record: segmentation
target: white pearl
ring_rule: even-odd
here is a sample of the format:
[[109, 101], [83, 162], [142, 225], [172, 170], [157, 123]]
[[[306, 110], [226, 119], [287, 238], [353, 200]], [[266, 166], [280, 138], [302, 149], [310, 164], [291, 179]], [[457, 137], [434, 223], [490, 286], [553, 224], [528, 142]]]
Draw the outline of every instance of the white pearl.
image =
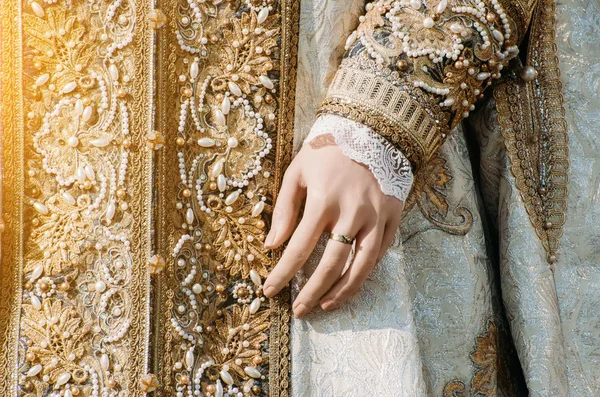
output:
[[439, 14], [443, 13], [445, 10], [447, 6], [447, 0], [441, 0], [437, 7], [436, 8], [436, 13]]
[[240, 192], [237, 191], [233, 192], [226, 197], [225, 202], [226, 205], [230, 205], [234, 203], [239, 197], [239, 193]]
[[102, 354], [101, 358], [100, 359], [101, 366], [104, 371], [106, 371], [109, 369], [110, 361], [109, 363], [109, 358], [107, 354]]
[[79, 166], [76, 171], [75, 177], [79, 183], [84, 183], [86, 178], [85, 170], [84, 170], [83, 166]]
[[38, 86], [38, 87], [43, 85], [49, 80], [50, 76], [47, 72], [46, 74], [43, 74], [36, 79], [35, 85]]
[[213, 178], [215, 178], [222, 173], [224, 165], [224, 160], [218, 160], [220, 161], [216, 162], [212, 170], [211, 171], [211, 175], [209, 175]]
[[222, 111], [218, 109], [216, 110], [215, 111], [215, 121], [217, 125], [221, 126], [225, 126], [226, 124], [226, 120], [224, 115]]
[[35, 295], [31, 295], [31, 303], [33, 307], [37, 310], [40, 310], [42, 306], [40, 299]]
[[215, 397], [223, 397], [223, 394], [224, 392], [222, 384], [220, 380], [217, 380], [216, 384], [216, 388]]
[[229, 114], [230, 110], [231, 104], [230, 100], [228, 96], [225, 96], [225, 97], [222, 102], [221, 108], [224, 115], [225, 115]]
[[426, 28], [432, 28], [434, 26], [434, 22], [432, 18], [430, 17], [428, 17], [423, 20], [423, 26]]
[[234, 381], [231, 375], [226, 370], [222, 370], [221, 372], [220, 370], [220, 376], [221, 378], [226, 384], [231, 385], [232, 385]]
[[210, 138], [200, 138], [198, 141], [199, 146], [208, 148], [209, 147], [213, 147], [215, 144], [215, 140]]
[[79, 140], [76, 136], [72, 136], [68, 139], [67, 143], [69, 146], [74, 148], [78, 146], [79, 142]]
[[106, 284], [102, 281], [100, 280], [95, 283], [95, 289], [96, 291], [101, 293], [105, 291], [106, 289]]
[[118, 80], [119, 74], [119, 72], [117, 67], [115, 64], [111, 64], [109, 67], [109, 72], [111, 77], [114, 81]]
[[193, 62], [190, 67], [190, 77], [191, 75], [192, 79], [196, 79], [198, 77], [199, 71], [199, 67], [197, 62]]
[[201, 285], [199, 284], [194, 284], [192, 288], [192, 290], [195, 294], [199, 294], [201, 293], [203, 289]]
[[521, 78], [525, 81], [532, 81], [537, 77], [538, 73], [536, 69], [534, 67], [530, 66], [526, 66], [521, 69], [520, 74]]
[[107, 207], [106, 214], [105, 218], [108, 224], [110, 225], [114, 216], [116, 211], [116, 207], [114, 201], [111, 201], [108, 205]]
[[39, 373], [40, 373], [42, 369], [42, 365], [40, 364], [36, 364], [29, 369], [26, 375], [26, 377], [31, 377], [35, 376]]
[[69, 83], [68, 83], [63, 87], [62, 92], [63, 94], [67, 94], [75, 90], [77, 86], [76, 82], [71, 82]]
[[186, 219], [187, 223], [191, 225], [193, 223], [194, 219], [194, 213], [192, 209], [190, 208], [188, 208], [186, 212]]
[[42, 275], [43, 271], [44, 270], [43, 265], [39, 264], [34, 269], [30, 277], [30, 281], [32, 282], [36, 280]]
[[239, 142], [238, 142], [237, 138], [233, 137], [230, 137], [227, 142], [229, 147], [231, 148], [235, 148], [237, 147]]
[[225, 191], [226, 187], [226, 179], [224, 175], [222, 174], [220, 174], [217, 178], [217, 186], [220, 192], [221, 190], [221, 192]]
[[417, 10], [421, 7], [421, 1], [419, 0], [410, 0], [410, 3], [411, 7]]
[[49, 212], [48, 208], [42, 203], [38, 202], [35, 202], [33, 205], [36, 211], [43, 215], [47, 215]]
[[261, 305], [261, 301], [260, 298], [255, 298], [252, 302], [249, 308], [250, 313], [252, 314], [256, 313], [259, 309]]
[[251, 215], [254, 217], [259, 216], [262, 212], [264, 209], [264, 202], [262, 201], [260, 201], [256, 204], [255, 204], [252, 210]]
[[240, 88], [237, 84], [233, 82], [229, 82], [228, 85], [228, 87], [232, 94], [239, 97], [240, 96], [242, 96], [242, 92]]
[[268, 8], [264, 7], [266, 8], [262, 8], [260, 12], [258, 13], [257, 20], [258, 24], [261, 24], [266, 21], [267, 18], [269, 14], [269, 12]]
[[70, 205], [74, 205], [76, 204], [76, 200], [75, 199], [70, 193], [66, 192], [65, 191], [62, 195], [62, 196], [66, 203]]
[[248, 366], [244, 368], [245, 373], [251, 377], [256, 379], [260, 379], [261, 375], [261, 374], [257, 369], [253, 367]]
[[90, 144], [97, 147], [104, 147], [108, 146], [110, 142], [108, 139], [103, 138], [99, 138], [90, 141]]
[[86, 122], [91, 118], [92, 114], [92, 108], [91, 106], [87, 106], [84, 110], [82, 116], [83, 121]]
[[264, 86], [268, 89], [273, 89], [274, 87], [274, 85], [272, 81], [267, 76], [261, 75], [263, 76], [259, 76], [259, 80], [263, 86]]
[[62, 373], [57, 379], [55, 385], [55, 387], [58, 387], [63, 385], [67, 383], [71, 378], [71, 374], [69, 373]]
[[357, 36], [357, 32], [355, 30], [347, 39], [345, 44], [345, 48], [346, 50], [350, 48], [350, 47], [356, 40]]
[[194, 362], [195, 357], [192, 349], [188, 349], [186, 353], [185, 360], [188, 371], [192, 369]]
[[92, 181], [95, 180], [95, 172], [93, 168], [88, 164], [84, 168], [85, 173], [88, 179]]
[[41, 18], [45, 16], [45, 12], [44, 10], [37, 2], [33, 1], [32, 3], [31, 1], [31, 7], [34, 12], [36, 15], [37, 16]]
[[490, 77], [490, 73], [486, 72], [480, 72], [482, 73], [478, 73], [476, 79], [482, 81]]
[[250, 271], [250, 277], [254, 284], [258, 286], [260, 286], [262, 283], [260, 276], [256, 270], [252, 269]]

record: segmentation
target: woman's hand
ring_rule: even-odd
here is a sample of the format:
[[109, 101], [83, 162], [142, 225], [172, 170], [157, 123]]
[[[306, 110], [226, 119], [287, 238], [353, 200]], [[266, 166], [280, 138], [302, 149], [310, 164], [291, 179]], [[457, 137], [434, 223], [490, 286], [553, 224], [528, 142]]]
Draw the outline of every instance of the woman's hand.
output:
[[[265, 241], [265, 248], [276, 248], [292, 236], [280, 260], [264, 283], [264, 292], [267, 297], [273, 297], [285, 286], [302, 267], [312, 252], [322, 233], [334, 233], [356, 238], [356, 250], [354, 259], [347, 271], [342, 276], [352, 245], [330, 239], [318, 266], [293, 303], [294, 315], [299, 318], [305, 316], [317, 305], [328, 311], [337, 308], [357, 292], [371, 271], [381, 259], [392, 242], [400, 222], [403, 203], [396, 198], [383, 194], [377, 181], [369, 169], [345, 156], [335, 143], [331, 135], [322, 135], [303, 147], [286, 172], [273, 215], [272, 227]], [[296, 222], [304, 199], [305, 203], [303, 217], [296, 228]]]

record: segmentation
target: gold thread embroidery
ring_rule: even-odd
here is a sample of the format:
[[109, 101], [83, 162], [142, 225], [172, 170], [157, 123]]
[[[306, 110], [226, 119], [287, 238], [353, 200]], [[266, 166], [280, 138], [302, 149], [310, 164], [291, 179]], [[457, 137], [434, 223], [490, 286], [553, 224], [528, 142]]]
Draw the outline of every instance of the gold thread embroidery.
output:
[[[520, 20], [523, 14], [510, 5], [506, 10], [500, 2], [475, 1], [456, 4], [445, 2], [423, 1], [409, 2], [394, 0], [380, 0], [368, 4], [360, 25], [348, 38], [346, 59], [340, 68], [321, 112], [338, 112], [351, 118], [356, 115], [370, 126], [368, 116], [387, 120], [388, 127], [380, 132], [406, 154], [416, 170], [433, 155], [453, 128], [473, 110], [475, 101], [483, 96], [482, 91], [500, 76], [500, 72], [518, 52], [516, 44], [525, 31], [526, 24], [516, 24], [510, 11]], [[357, 76], [354, 64], [369, 65], [371, 77]], [[397, 115], [405, 120], [400, 125], [392, 115]], [[425, 116], [429, 111], [433, 121]], [[402, 102], [393, 97], [404, 97]]]
[[263, 297], [261, 284], [278, 255], [264, 249], [263, 242], [270, 218], [271, 209], [282, 175], [292, 156], [294, 86], [299, 7], [295, 1], [193, 2], [165, 0], [159, 7], [166, 12], [167, 24], [159, 34], [158, 81], [162, 81], [157, 109], [158, 123], [166, 133], [165, 151], [160, 153], [157, 171], [158, 179], [157, 247], [167, 263], [165, 270], [157, 279], [155, 369], [159, 375], [162, 392], [169, 395], [179, 392], [190, 396], [197, 392], [215, 396], [230, 394], [286, 396], [288, 392], [289, 353], [288, 342], [289, 304], [284, 297], [268, 301]]
[[3, 273], [8, 270], [13, 274], [2, 278], [2, 304], [10, 304], [12, 335], [3, 334], [3, 370], [2, 395], [41, 395], [54, 391], [67, 397], [81, 393], [87, 396], [127, 394], [138, 395], [137, 378], [146, 371], [148, 318], [148, 293], [145, 260], [150, 250], [150, 223], [151, 157], [144, 147], [143, 131], [149, 129], [151, 101], [151, 35], [140, 21], [148, 10], [142, 2], [119, 0], [111, 3], [85, 2], [30, 2], [21, 10], [19, 1], [4, 2], [0, 8], [4, 18], [2, 50], [11, 54], [11, 62], [2, 63], [3, 93], [2, 121], [4, 129], [5, 164], [11, 168], [4, 183], [5, 211], [10, 237], [3, 240]]
[[555, 262], [566, 214], [568, 171], [568, 133], [563, 103], [562, 86], [554, 41], [555, 30], [554, 2], [550, 0], [540, 2], [536, 10], [532, 27], [530, 47], [528, 53], [528, 62], [538, 70], [538, 76], [533, 82], [525, 82], [514, 72], [494, 90], [499, 122], [511, 164], [511, 169], [531, 222], [547, 253], [547, 260], [551, 265]]

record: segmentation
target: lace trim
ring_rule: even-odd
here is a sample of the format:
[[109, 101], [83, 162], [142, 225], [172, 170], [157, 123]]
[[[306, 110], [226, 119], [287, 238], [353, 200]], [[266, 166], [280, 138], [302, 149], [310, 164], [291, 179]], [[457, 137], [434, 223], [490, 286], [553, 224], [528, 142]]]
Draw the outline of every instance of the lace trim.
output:
[[317, 137], [322, 135], [331, 134], [344, 154], [353, 160], [367, 166], [377, 180], [383, 193], [394, 197], [405, 202], [413, 184], [413, 175], [410, 163], [403, 153], [386, 140], [377, 134], [369, 127], [346, 118], [330, 114], [326, 114], [317, 119], [304, 143], [308, 143]]

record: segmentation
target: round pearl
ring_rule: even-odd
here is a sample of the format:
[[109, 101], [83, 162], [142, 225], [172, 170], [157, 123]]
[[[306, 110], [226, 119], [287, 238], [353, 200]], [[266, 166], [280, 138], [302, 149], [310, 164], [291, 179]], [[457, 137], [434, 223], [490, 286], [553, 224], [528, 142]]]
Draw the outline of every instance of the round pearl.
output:
[[434, 26], [434, 22], [432, 18], [430, 17], [428, 17], [423, 20], [423, 26], [426, 28], [432, 28]]
[[528, 66], [523, 67], [520, 72], [520, 77], [525, 81], [531, 81], [535, 80], [538, 74], [537, 70], [533, 67], [528, 65]]
[[230, 137], [227, 142], [227, 143], [230, 148], [235, 148], [237, 147], [239, 143], [236, 137]]
[[68, 140], [68, 145], [74, 148], [75, 147], [77, 147], [79, 143], [79, 139], [77, 137], [73, 136], [71, 136]]
[[105, 291], [106, 287], [106, 284], [102, 281], [97, 281], [95, 284], [95, 289], [96, 291], [101, 293]]

